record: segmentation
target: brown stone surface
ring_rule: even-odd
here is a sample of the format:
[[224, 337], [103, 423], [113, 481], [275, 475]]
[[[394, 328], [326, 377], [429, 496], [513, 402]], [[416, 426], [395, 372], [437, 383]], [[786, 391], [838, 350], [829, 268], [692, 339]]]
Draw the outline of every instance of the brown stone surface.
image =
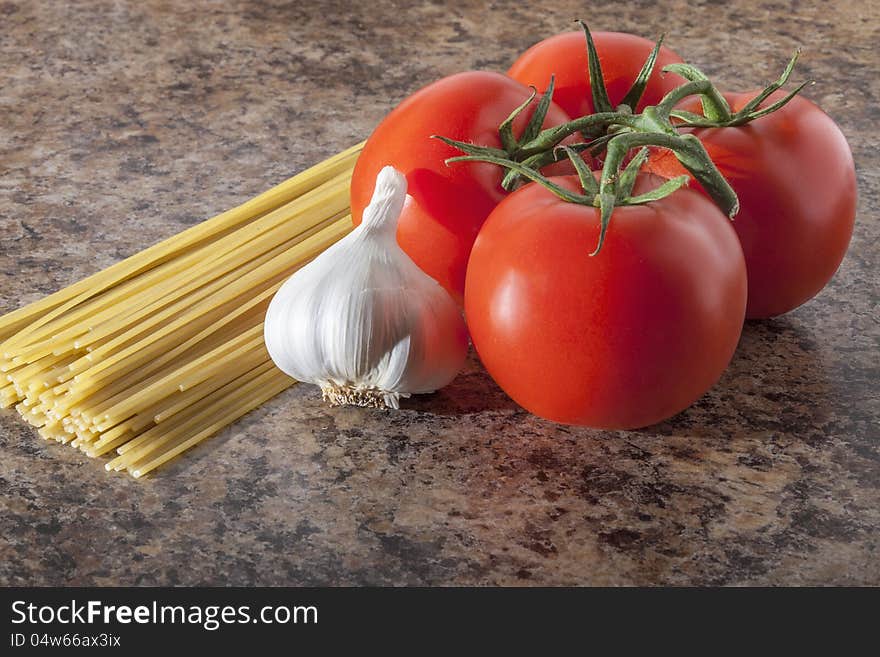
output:
[[[295, 387], [144, 482], [110, 474], [74, 450], [40, 441], [9, 412], [0, 413], [0, 584], [880, 584], [880, 399], [878, 395], [878, 155], [873, 132], [880, 121], [876, 45], [880, 39], [880, 5], [868, 2], [674, 2], [590, 3], [592, 27], [668, 36], [668, 44], [731, 88], [751, 88], [772, 78], [796, 46], [806, 49], [796, 77], [820, 81], [807, 93], [838, 121], [855, 151], [861, 197], [852, 248], [833, 282], [816, 299], [782, 319], [747, 324], [739, 351], [722, 380], [690, 410], [648, 431], [606, 433], [557, 425], [529, 416], [504, 396], [473, 359], [457, 381], [438, 394], [407, 403], [401, 412], [325, 407], [316, 388]], [[406, 94], [443, 75], [471, 68], [504, 69], [520, 51], [542, 37], [570, 28], [584, 3], [382, 2], [0, 2], [0, 314], [53, 291], [238, 202], [361, 139]]]

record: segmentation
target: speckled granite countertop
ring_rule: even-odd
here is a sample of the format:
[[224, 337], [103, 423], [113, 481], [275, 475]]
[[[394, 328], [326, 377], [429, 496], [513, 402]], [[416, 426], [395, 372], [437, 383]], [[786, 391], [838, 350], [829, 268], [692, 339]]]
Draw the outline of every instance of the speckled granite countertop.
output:
[[[772, 78], [797, 45], [806, 49], [797, 75], [822, 81], [808, 93], [839, 121], [856, 154], [861, 198], [852, 250], [831, 285], [817, 299], [781, 320], [747, 324], [738, 353], [725, 376], [697, 405], [665, 424], [640, 432], [606, 433], [554, 425], [523, 413], [498, 390], [474, 360], [451, 387], [393, 413], [358, 409], [327, 410], [314, 390], [297, 386], [144, 482], [110, 474], [72, 449], [40, 441], [9, 412], [0, 412], [0, 584], [268, 584], [880, 584], [880, 375], [878, 310], [880, 157], [870, 135], [880, 121], [876, 45], [880, 38], [880, 5], [854, 0], [834, 4], [795, 2], [641, 2], [590, 4], [593, 28], [668, 34], [668, 43], [732, 88], [751, 88]], [[518, 52], [538, 39], [569, 27], [584, 3], [486, 3], [210, 2], [51, 2], [0, 0], [0, 314], [48, 293], [253, 195], [366, 136], [387, 111], [406, 94], [440, 76], [471, 68], [505, 69]]]

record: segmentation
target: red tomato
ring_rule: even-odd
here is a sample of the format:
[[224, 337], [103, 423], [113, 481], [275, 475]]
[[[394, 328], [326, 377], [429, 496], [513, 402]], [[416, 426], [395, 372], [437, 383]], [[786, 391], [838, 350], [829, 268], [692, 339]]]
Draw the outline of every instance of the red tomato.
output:
[[[476, 240], [470, 259], [465, 292], [465, 312], [474, 345], [487, 371], [515, 401], [532, 413], [554, 421], [608, 429], [635, 428], [650, 425], [680, 412], [702, 395], [720, 376], [733, 354], [741, 332], [746, 301], [745, 263], [730, 222], [717, 207], [696, 191], [683, 189], [660, 201], [641, 206], [626, 206], [615, 209], [602, 251], [591, 257], [599, 235], [599, 212], [594, 208], [565, 202], [535, 183], [515, 191], [492, 212]], [[659, 178], [642, 174], [634, 192], [639, 193], [657, 185]], [[575, 177], [555, 177], [561, 185], [580, 191]]]
[[[856, 179], [852, 154], [844, 136], [831, 118], [809, 100], [798, 95], [780, 110], [740, 127], [700, 129], [694, 131], [721, 172], [728, 180], [740, 199], [741, 208], [733, 223], [744, 253], [749, 276], [747, 318], [768, 318], [788, 312], [815, 296], [831, 279], [845, 255], [853, 230], [857, 199]], [[675, 158], [664, 154], [649, 162], [650, 169], [667, 177], [685, 172]], [[735, 112], [758, 94], [752, 93], [724, 94]], [[698, 113], [700, 104], [694, 101], [685, 108]], [[765, 104], [770, 104], [784, 95], [777, 91]]]
[[[406, 175], [412, 200], [404, 207], [397, 234], [399, 244], [424, 271], [434, 278], [460, 302], [462, 298], [467, 261], [474, 240], [487, 215], [507, 195], [500, 185], [504, 171], [496, 165], [476, 162], [445, 164], [445, 160], [463, 153], [430, 136], [440, 135], [459, 141], [500, 148], [498, 126], [532, 94], [527, 87], [501, 74], [489, 72], [466, 72], [447, 77], [427, 86], [406, 99], [383, 120], [370, 137], [356, 164], [351, 185], [352, 219], [357, 225], [372, 194], [376, 177], [382, 166], [391, 165]], [[569, 117], [552, 103], [543, 125], [549, 127], [569, 121]], [[519, 137], [534, 108], [534, 103], [531, 109], [522, 113], [514, 124], [514, 134]]]
[[[555, 76], [554, 101], [573, 118], [595, 113], [592, 101], [585, 34], [581, 31], [556, 35], [538, 43], [524, 52], [508, 71], [509, 76], [527, 85], [534, 85], [541, 94], [547, 89], [551, 74]], [[614, 32], [592, 32], [610, 101], [615, 106], [622, 101], [654, 46], [651, 41], [631, 34]], [[637, 106], [637, 112], [648, 105], [654, 105], [669, 91], [685, 82], [679, 75], [662, 73], [661, 69], [666, 65], [683, 61], [673, 50], [662, 46], [653, 71], [641, 100]]]

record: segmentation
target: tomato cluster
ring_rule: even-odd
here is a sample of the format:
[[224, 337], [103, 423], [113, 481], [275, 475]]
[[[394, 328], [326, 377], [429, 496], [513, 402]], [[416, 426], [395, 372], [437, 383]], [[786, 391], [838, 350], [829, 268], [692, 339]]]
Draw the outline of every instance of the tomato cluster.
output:
[[[614, 209], [606, 235], [599, 207], [569, 202], [544, 185], [531, 181], [510, 194], [501, 186], [506, 170], [487, 161], [446, 162], [461, 153], [434, 135], [506, 153], [498, 126], [520, 106], [526, 106], [513, 123], [514, 135], [522, 135], [543, 93], [553, 96], [540, 127], [555, 127], [595, 112], [583, 33], [572, 32], [550, 38], [525, 51], [507, 73], [469, 72], [447, 77], [418, 91], [390, 113], [370, 137], [356, 167], [351, 188], [352, 217], [359, 222], [379, 169], [389, 164], [406, 174], [411, 198], [399, 222], [398, 241], [411, 258], [462, 303], [473, 343], [487, 371], [516, 402], [535, 414], [554, 421], [612, 429], [638, 428], [669, 418], [692, 404], [720, 377], [735, 351], [745, 318], [769, 317], [790, 311], [819, 292], [838, 268], [851, 237], [855, 212], [856, 186], [851, 152], [837, 125], [815, 105], [799, 95], [773, 112], [747, 123], [717, 127], [683, 126], [681, 131], [696, 138], [739, 198], [739, 211], [733, 222], [709, 199], [710, 191], [695, 181], [661, 199]], [[622, 102], [654, 45], [635, 35], [601, 32], [592, 35], [611, 107]], [[642, 94], [632, 113], [656, 104], [686, 81], [674, 73], [660, 73], [659, 67], [683, 61], [665, 46], [654, 51], [658, 65], [642, 83]], [[656, 151], [635, 179], [634, 195], [654, 189], [667, 178], [690, 173], [670, 151]], [[541, 170], [560, 189], [582, 192], [584, 178], [571, 175], [572, 166], [554, 165]], [[757, 95], [723, 94], [734, 113]], [[681, 104], [682, 116], [702, 116], [702, 105], [692, 97]], [[768, 107], [782, 96], [777, 91], [756, 108]], [[602, 250], [592, 254], [602, 232]], [[539, 94], [528, 106], [532, 86]]]

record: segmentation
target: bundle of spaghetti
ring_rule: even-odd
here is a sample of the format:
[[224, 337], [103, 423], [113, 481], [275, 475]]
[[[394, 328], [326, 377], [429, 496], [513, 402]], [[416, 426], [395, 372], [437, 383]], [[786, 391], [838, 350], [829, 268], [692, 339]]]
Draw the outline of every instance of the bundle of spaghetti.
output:
[[285, 279], [351, 230], [348, 197], [351, 174], [362, 143], [321, 163], [240, 206], [193, 227], [58, 292], [0, 317], [0, 408], [12, 407], [45, 438], [72, 445], [92, 457], [117, 453], [104, 467], [141, 477], [215, 433], [295, 383], [272, 364], [263, 342], [263, 321], [269, 301]]

